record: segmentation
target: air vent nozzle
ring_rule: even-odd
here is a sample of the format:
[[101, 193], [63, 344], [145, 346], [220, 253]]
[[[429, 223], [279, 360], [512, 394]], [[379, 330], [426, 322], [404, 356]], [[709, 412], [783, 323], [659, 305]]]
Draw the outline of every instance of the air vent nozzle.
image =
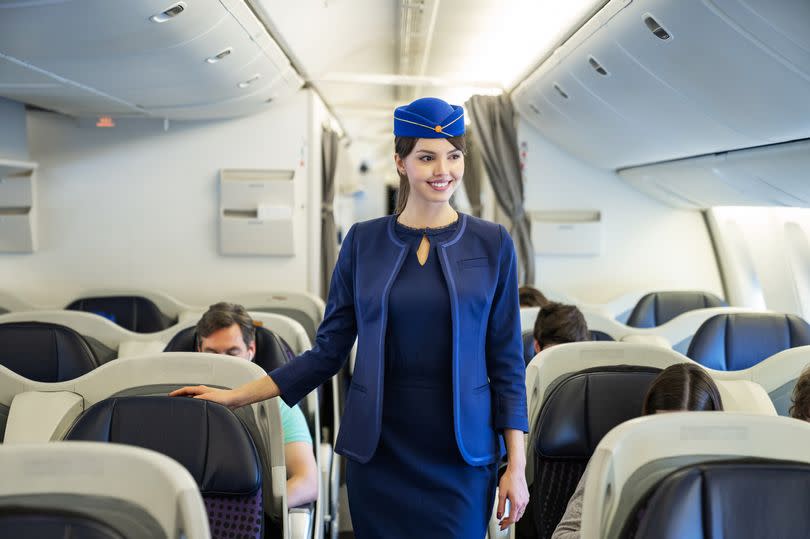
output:
[[648, 29], [657, 37], [662, 40], [667, 40], [671, 38], [671, 34], [666, 30], [650, 15], [645, 15], [644, 22]]
[[555, 83], [554, 83], [553, 87], [564, 99], [568, 99], [569, 97], [567, 93], [563, 91], [559, 84]]
[[594, 57], [590, 56], [588, 59], [589, 63], [594, 70], [601, 75], [606, 76], [609, 74]]

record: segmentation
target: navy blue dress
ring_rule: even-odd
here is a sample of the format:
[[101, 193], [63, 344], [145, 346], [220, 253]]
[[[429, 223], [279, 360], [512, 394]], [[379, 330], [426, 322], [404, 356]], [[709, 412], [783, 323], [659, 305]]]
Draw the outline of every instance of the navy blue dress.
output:
[[[353, 528], [357, 539], [388, 538], [483, 538], [493, 506], [496, 484], [496, 464], [474, 467], [466, 463], [459, 452], [454, 434], [452, 398], [452, 332], [449, 294], [439, 261], [436, 245], [454, 234], [458, 223], [436, 229], [412, 229], [397, 223], [395, 232], [410, 247], [389, 296], [381, 435], [374, 457], [366, 465], [349, 460], [347, 464], [347, 485]], [[416, 251], [425, 233], [432, 244], [424, 267], [419, 264]]]

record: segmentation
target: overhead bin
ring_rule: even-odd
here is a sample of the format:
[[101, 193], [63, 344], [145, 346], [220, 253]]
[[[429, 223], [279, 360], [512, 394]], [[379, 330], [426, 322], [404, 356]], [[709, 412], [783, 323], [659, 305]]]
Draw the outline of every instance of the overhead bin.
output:
[[0, 21], [0, 33], [2, 37], [2, 53], [28, 60], [40, 67], [38, 63], [45, 60], [57, 61], [84, 58], [118, 57], [141, 54], [179, 46], [204, 34], [229, 15], [218, 0], [183, 0], [187, 8], [176, 17], [163, 23], [151, 22], [150, 17], [160, 13], [178, 2], [171, 0], [139, 0], [135, 2], [112, 2], [108, 0], [81, 0], [81, 2], [59, 2], [27, 1], [13, 2], [14, 6], [5, 6]]
[[801, 141], [725, 153], [619, 170], [619, 176], [638, 189], [672, 206], [693, 209], [703, 209], [715, 206], [777, 206], [810, 207], [810, 186], [805, 179], [810, 168], [810, 140]]
[[[288, 59], [243, 0], [191, 0], [160, 2], [151, 0], [121, 4], [91, 0], [78, 7], [74, 2], [21, 4], [5, 9], [0, 24], [0, 52], [11, 59], [0, 63], [0, 95], [77, 116], [102, 114], [119, 115], [147, 115], [188, 119], [220, 117], [259, 111], [267, 100], [297, 90], [302, 84]], [[183, 111], [179, 117], [169, 115], [174, 110]], [[174, 18], [160, 15], [174, 12]]]
[[[613, 0], [514, 91], [513, 96], [518, 111], [545, 136], [573, 154], [602, 168], [617, 168], [800, 139], [810, 137], [810, 49], [805, 26], [810, 17], [810, 2], [744, 2], [740, 0], [697, 0], [632, 2]], [[558, 88], [569, 96], [561, 98]]]

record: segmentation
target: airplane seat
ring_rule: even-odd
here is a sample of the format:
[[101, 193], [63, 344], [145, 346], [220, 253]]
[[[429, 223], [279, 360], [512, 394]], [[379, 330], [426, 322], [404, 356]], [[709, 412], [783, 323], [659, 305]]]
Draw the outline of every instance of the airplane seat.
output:
[[309, 314], [301, 310], [292, 308], [276, 307], [261, 306], [259, 307], [250, 307], [246, 310], [253, 312], [264, 312], [282, 315], [290, 318], [299, 323], [305, 330], [310, 341], [314, 342], [317, 331], [317, 324], [309, 315]]
[[621, 537], [629, 539], [678, 539], [686, 537], [710, 537], [719, 535], [743, 539], [765, 537], [804, 538], [810, 528], [810, 515], [806, 510], [810, 500], [810, 464], [763, 460], [742, 460], [738, 461], [701, 463], [681, 468], [658, 483], [647, 498], [641, 500], [629, 518]]
[[562, 517], [568, 502], [576, 487], [595, 448], [603, 436], [615, 426], [627, 420], [640, 416], [644, 397], [651, 382], [660, 373], [660, 369], [652, 367], [620, 365], [591, 368], [565, 375], [553, 383], [543, 404], [536, 423], [531, 429], [529, 448], [533, 449], [534, 479], [530, 488], [530, 519], [520, 526], [519, 534], [544, 539], [549, 538]]
[[599, 341], [606, 342], [615, 341], [615, 339], [607, 333], [602, 331], [596, 330], [590, 330], [590, 341]]
[[58, 443], [7, 445], [0, 447], [0, 474], [4, 478], [0, 487], [0, 537], [20, 538], [125, 539], [184, 537], [188, 539], [205, 539], [210, 537], [203, 501], [194, 480], [183, 466], [166, 456], [139, 448], [120, 445], [74, 442]]
[[66, 435], [65, 440], [104, 442], [138, 446], [169, 456], [183, 465], [196, 481], [205, 504], [212, 538], [245, 537], [262, 538], [265, 525], [271, 524], [264, 518], [262, 486], [262, 465], [254, 442], [246, 426], [226, 407], [205, 401], [183, 398], [134, 396], [110, 398], [97, 403], [80, 415]]
[[[269, 372], [291, 360], [294, 356], [291, 348], [284, 340], [271, 331], [261, 326], [256, 326], [256, 353], [252, 362], [262, 368], [265, 372]], [[314, 392], [303, 399], [298, 405], [306, 418], [308, 427], [312, 438], [316, 461], [321, 468], [324, 455], [320, 441], [320, 425], [319, 401], [322, 388], [318, 387]], [[197, 346], [196, 326], [192, 326], [182, 330], [175, 335], [165, 347], [164, 352], [196, 352]], [[319, 506], [322, 502], [320, 494], [316, 509], [319, 514], [325, 509]], [[307, 522], [303, 524], [294, 525], [295, 530], [311, 525]], [[327, 453], [331, 453], [332, 447], [329, 443]], [[300, 515], [296, 514], [294, 518], [301, 521]], [[322, 485], [326, 484], [322, 476]]]
[[765, 537], [799, 538], [807, 536], [810, 516], [805, 509], [810, 498], [810, 457], [806, 449], [810, 441], [810, 424], [789, 418], [724, 412], [676, 412], [633, 419], [614, 428], [599, 443], [588, 466], [588, 476], [583, 495], [581, 538], [586, 539], [705, 537], [732, 537], [746, 539]]
[[78, 299], [69, 304], [65, 309], [89, 312], [103, 317], [126, 329], [138, 333], [152, 333], [164, 330], [175, 324], [177, 320], [165, 315], [154, 302], [147, 298], [139, 296], [107, 296], [105, 297], [91, 297]]
[[790, 314], [768, 313], [734, 313], [717, 315], [708, 319], [699, 327], [692, 340], [686, 355], [702, 365], [716, 370], [729, 371], [746, 369], [781, 351], [791, 348], [810, 344], [810, 325], [798, 316]]
[[646, 294], [638, 302], [631, 313], [627, 321], [628, 326], [639, 328], [652, 328], [663, 324], [685, 312], [700, 309], [716, 307], [726, 307], [727, 303], [712, 293], [700, 291], [664, 291]]
[[[536, 354], [534, 346], [534, 340], [533, 331], [525, 331], [522, 333], [523, 347], [523, 356], [527, 366]], [[590, 331], [590, 341], [596, 341], [609, 342], [614, 340], [611, 336], [604, 332], [600, 331]]]
[[[257, 326], [255, 337], [256, 351], [253, 362], [268, 372], [288, 362], [291, 358], [292, 353], [288, 344], [268, 329]], [[176, 333], [162, 351], [166, 352], [197, 352], [197, 335], [195, 326], [190, 326]]]
[[87, 373], [109, 360], [109, 356], [116, 353], [99, 342], [81, 335], [73, 329], [61, 325], [41, 322], [13, 322], [0, 324], [0, 365], [4, 366], [27, 379], [42, 382], [59, 382], [74, 379]]

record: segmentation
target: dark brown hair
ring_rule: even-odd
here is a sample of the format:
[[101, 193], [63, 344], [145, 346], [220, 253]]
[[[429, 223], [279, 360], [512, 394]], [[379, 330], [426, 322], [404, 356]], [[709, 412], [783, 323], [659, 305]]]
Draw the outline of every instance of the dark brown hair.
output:
[[230, 327], [235, 324], [239, 326], [245, 346], [249, 346], [255, 341], [255, 327], [252, 319], [244, 307], [238, 304], [223, 302], [219, 302], [209, 307], [198, 322], [196, 327], [197, 339], [197, 346], [200, 347], [202, 337], [206, 338], [217, 331]]
[[536, 288], [527, 285], [519, 288], [519, 301], [520, 307], [542, 307], [549, 303], [549, 300]]
[[[407, 175], [397, 171], [400, 179], [396, 205], [395, 214], [400, 214], [405, 208], [410, 190]], [[395, 153], [403, 160], [412, 152], [419, 138], [415, 137], [395, 137]], [[466, 155], [466, 139], [464, 135], [454, 137], [448, 137], [447, 140], [457, 149]]]
[[663, 370], [652, 382], [645, 397], [641, 415], [649, 415], [661, 411], [723, 411], [723, 406], [719, 391], [715, 383], [707, 372], [697, 364], [687, 363], [678, 363]]
[[533, 332], [534, 338], [542, 348], [550, 345], [584, 341], [590, 340], [590, 335], [583, 314], [576, 306], [553, 302], [547, 302], [540, 310], [536, 319]]
[[791, 417], [805, 421], [810, 421], [810, 367], [806, 367], [803, 371], [797, 381], [793, 389], [792, 402], [789, 412]]

